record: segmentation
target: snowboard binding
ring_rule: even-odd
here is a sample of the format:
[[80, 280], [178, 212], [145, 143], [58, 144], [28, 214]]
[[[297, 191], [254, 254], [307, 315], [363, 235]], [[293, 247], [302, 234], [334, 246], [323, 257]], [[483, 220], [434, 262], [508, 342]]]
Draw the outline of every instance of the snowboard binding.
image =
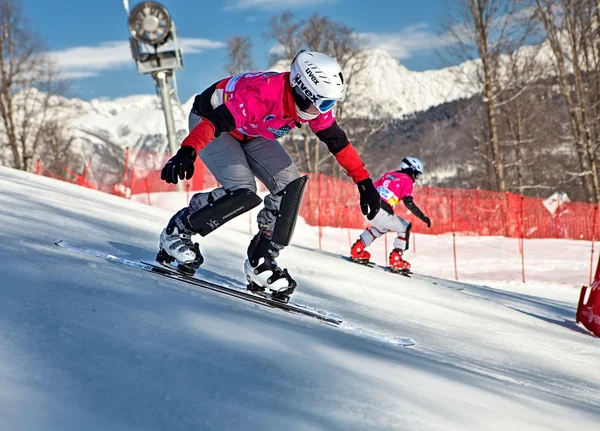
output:
[[410, 278], [410, 275], [414, 273], [409, 269], [394, 268], [390, 267], [385, 267], [386, 271], [396, 274], [404, 275], [405, 276]]
[[195, 261], [187, 264], [178, 263], [174, 257], [170, 255], [161, 247], [157, 255], [155, 261], [163, 265], [171, 267], [176, 269], [187, 275], [193, 276], [198, 268], [201, 266], [204, 261], [204, 259], [200, 251], [198, 243], [194, 243], [193, 250], [195, 252], [197, 257]]
[[377, 265], [373, 262], [367, 259], [358, 259], [351, 256], [345, 258], [351, 262], [355, 263], [372, 268], [373, 267]]
[[271, 291], [268, 293], [266, 292], [266, 288], [257, 284], [252, 281], [250, 277], [247, 277], [248, 283], [247, 290], [252, 293], [263, 297], [268, 298], [284, 303], [288, 303], [292, 294], [295, 291], [296, 285], [295, 281], [293, 281], [293, 285], [284, 290], [278, 291]]

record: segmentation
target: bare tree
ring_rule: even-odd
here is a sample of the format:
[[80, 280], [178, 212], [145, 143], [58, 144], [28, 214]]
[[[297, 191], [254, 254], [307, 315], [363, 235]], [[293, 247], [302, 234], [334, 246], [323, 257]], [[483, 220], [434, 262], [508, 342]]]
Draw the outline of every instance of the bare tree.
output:
[[44, 162], [44, 167], [56, 174], [63, 177], [67, 177], [67, 168], [73, 169], [76, 165], [84, 163], [80, 158], [76, 156], [72, 149], [72, 145], [75, 140], [73, 136], [66, 136], [65, 131], [66, 129], [63, 123], [59, 121], [48, 121], [41, 128], [41, 132], [44, 137], [44, 144], [40, 149], [40, 159]]
[[[498, 94], [498, 99], [496, 106], [499, 110], [499, 126], [499, 131], [502, 153], [506, 156], [505, 167], [510, 178], [510, 172], [514, 171], [516, 179], [516, 187], [510, 187], [515, 181], [508, 181], [508, 189], [516, 189], [520, 194], [524, 194], [526, 189], [532, 186], [531, 166], [542, 156], [531, 150], [544, 138], [549, 136], [545, 132], [547, 120], [542, 117], [540, 106], [540, 95], [544, 95], [544, 88], [548, 83], [542, 81], [543, 77], [548, 75], [548, 67], [538, 59], [540, 45], [524, 47], [520, 46], [514, 51], [505, 55], [504, 63], [510, 72], [511, 80], [503, 91]], [[532, 25], [531, 14], [524, 25]]]
[[269, 24], [269, 30], [264, 35], [266, 39], [273, 40], [277, 43], [274, 49], [270, 52], [271, 56], [271, 62], [274, 63], [282, 59], [292, 59], [300, 49], [301, 43], [299, 36], [300, 29], [304, 26], [304, 21], [297, 21], [296, 23], [294, 13], [287, 11], [278, 16], [272, 17]]
[[12, 164], [16, 169], [28, 170], [32, 168], [32, 161], [36, 155], [44, 139], [44, 125], [55, 120], [56, 108], [63, 104], [63, 99], [55, 95], [62, 93], [64, 87], [57, 77], [56, 68], [44, 53], [40, 37], [32, 31], [23, 13], [22, 6], [17, 0], [0, 0], [0, 148], [7, 148], [12, 156]]
[[248, 36], [234, 36], [228, 40], [227, 44], [228, 56], [228, 62], [225, 67], [228, 74], [232, 76], [251, 71], [255, 68], [252, 61], [251, 52], [252, 45]]
[[[272, 19], [270, 25], [270, 31], [266, 34], [267, 38], [275, 41], [278, 45], [272, 54], [273, 61], [284, 59], [290, 61], [297, 54], [300, 49], [322, 52], [336, 59], [344, 73], [344, 80], [346, 87], [346, 102], [353, 98], [353, 81], [357, 71], [362, 68], [363, 60], [363, 50], [361, 42], [355, 31], [344, 25], [333, 21], [327, 17], [314, 14], [306, 20], [297, 21], [293, 13], [286, 12], [281, 15]], [[297, 134], [293, 134], [286, 140], [292, 142], [291, 151], [300, 169], [310, 172], [320, 172], [325, 171], [334, 175], [343, 176], [342, 172], [314, 135], [303, 127], [299, 132], [301, 136], [297, 140]], [[334, 114], [338, 122], [346, 131], [351, 139], [357, 138], [361, 129], [356, 122], [345, 122], [351, 118], [345, 111], [346, 103], [337, 103]], [[356, 149], [361, 150], [366, 145], [359, 145]], [[373, 134], [364, 133], [365, 139]], [[375, 129], [380, 130], [383, 126], [377, 125]]]
[[571, 174], [580, 179], [588, 200], [600, 201], [600, 183], [598, 177], [598, 165], [597, 160], [600, 120], [600, 98], [597, 91], [600, 86], [600, 72], [598, 32], [600, 14], [598, 0], [533, 0], [532, 5], [535, 9], [536, 15], [544, 28], [554, 56], [554, 69], [557, 76], [561, 94], [565, 101], [569, 114], [569, 125], [573, 143], [578, 159], [578, 170]]
[[467, 81], [479, 87], [486, 107], [486, 138], [488, 149], [484, 152], [489, 155], [489, 160], [495, 179], [497, 191], [507, 191], [506, 171], [499, 137], [497, 112], [502, 102], [501, 97], [502, 92], [509, 88], [515, 88], [513, 82], [518, 67], [510, 67], [518, 64], [518, 59], [506, 63], [506, 55], [517, 52], [527, 39], [532, 28], [530, 19], [521, 20], [527, 9], [522, 2], [510, 0], [458, 0], [450, 8], [449, 20], [446, 24], [447, 31], [454, 43], [448, 50], [449, 54], [463, 61], [476, 59], [476, 73], [469, 71], [458, 78], [463, 85]]

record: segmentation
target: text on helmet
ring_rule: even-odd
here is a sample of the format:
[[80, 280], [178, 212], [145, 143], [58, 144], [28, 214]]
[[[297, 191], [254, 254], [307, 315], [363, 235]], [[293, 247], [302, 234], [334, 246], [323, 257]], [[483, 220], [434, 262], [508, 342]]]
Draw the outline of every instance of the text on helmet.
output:
[[307, 74], [315, 84], [316, 85], [320, 84], [316, 77], [312, 72], [310, 68], [307, 68], [306, 71]]
[[319, 100], [319, 96], [318, 95], [314, 95], [303, 83], [299, 74], [296, 74], [295, 78], [294, 76], [294, 81], [304, 93], [305, 95], [311, 99], [313, 103], [317, 102]]

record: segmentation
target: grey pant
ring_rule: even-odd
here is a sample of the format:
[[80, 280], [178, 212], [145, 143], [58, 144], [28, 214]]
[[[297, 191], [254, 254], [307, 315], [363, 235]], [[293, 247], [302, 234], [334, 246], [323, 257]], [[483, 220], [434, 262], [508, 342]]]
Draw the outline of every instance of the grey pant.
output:
[[409, 227], [410, 223], [404, 219], [398, 216], [390, 214], [383, 210], [380, 210], [372, 221], [368, 221], [372, 226], [363, 231], [360, 236], [367, 248], [373, 241], [388, 232], [393, 231], [397, 233], [397, 236], [394, 241], [394, 248], [398, 248], [402, 250], [408, 250], [408, 239], [406, 233]]
[[[264, 198], [264, 207], [258, 214], [257, 221], [260, 229], [268, 235], [272, 233], [281, 201], [281, 196], [275, 195], [285, 188], [287, 184], [300, 177], [299, 172], [286, 151], [277, 140], [271, 140], [260, 137], [255, 138], [248, 142], [242, 144], [227, 133], [223, 133], [199, 152], [199, 156], [216, 180], [220, 183], [221, 187], [205, 193], [197, 193], [191, 199], [189, 205], [192, 214], [208, 204], [208, 199], [212, 194], [212, 200], [216, 200], [226, 194], [225, 190], [233, 191], [239, 189], [247, 189], [257, 193], [255, 177], [259, 179], [267, 188], [270, 193]], [[189, 126], [190, 130], [200, 123], [201, 117], [191, 112], [189, 118]]]

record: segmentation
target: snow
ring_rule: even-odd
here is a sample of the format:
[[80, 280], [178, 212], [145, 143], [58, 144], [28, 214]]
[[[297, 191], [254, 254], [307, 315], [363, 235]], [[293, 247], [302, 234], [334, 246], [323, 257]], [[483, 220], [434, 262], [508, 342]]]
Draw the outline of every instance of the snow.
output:
[[[460, 280], [510, 289], [512, 285], [521, 292], [525, 289], [543, 289], [549, 284], [563, 288], [567, 296], [573, 296], [573, 289], [589, 283], [591, 242], [585, 241], [550, 239], [525, 239], [524, 243], [526, 284], [522, 285], [522, 265], [518, 238], [460, 236], [456, 235], [457, 271]], [[431, 276], [451, 279], [455, 278], [452, 234], [438, 235], [427, 235], [411, 233], [412, 246], [405, 256], [417, 272]], [[298, 221], [294, 244], [311, 250], [319, 248], [319, 236], [322, 231], [321, 247], [325, 252], [347, 255], [351, 246], [363, 230], [308, 226], [301, 217]], [[150, 205], [166, 209], [172, 214], [187, 205], [192, 194], [184, 192], [150, 193]], [[385, 265], [387, 257], [393, 246], [394, 235], [390, 233], [387, 237], [378, 239], [368, 248], [373, 260], [381, 265]], [[229, 228], [245, 233], [255, 233], [255, 221], [260, 205], [246, 215], [242, 215], [228, 224]], [[148, 205], [148, 197], [145, 193], [130, 197], [135, 201]], [[599, 255], [596, 251], [593, 261], [595, 265]], [[266, 192], [260, 194], [263, 199]]]
[[[298, 317], [236, 300], [53, 246], [58, 239], [131, 259], [153, 258], [159, 233], [173, 211], [128, 200], [40, 177], [0, 167], [0, 423], [0, 429], [55, 430], [231, 430], [243, 429], [336, 430], [542, 430], [595, 429], [600, 418], [600, 342], [573, 323], [578, 292], [575, 288], [541, 279], [538, 283], [494, 285], [463, 283], [424, 276], [410, 279], [346, 262], [328, 251], [314, 251], [314, 230], [299, 221], [293, 245], [284, 251], [280, 259], [300, 283], [294, 300], [339, 314], [351, 325], [384, 334], [414, 338], [417, 346], [404, 348]], [[250, 236], [247, 217], [242, 216], [199, 241], [207, 261], [201, 271], [209, 280], [243, 284], [242, 266]], [[447, 238], [418, 235], [417, 252], [411, 260], [423, 273], [436, 274], [438, 262], [426, 257], [447, 247]], [[501, 239], [480, 239], [489, 252], [462, 247], [474, 264], [494, 268], [503, 252]], [[582, 258], [572, 242], [540, 243], [538, 250], [559, 248], [561, 267], [575, 266]], [[346, 251], [347, 232], [327, 232], [328, 243]]]

